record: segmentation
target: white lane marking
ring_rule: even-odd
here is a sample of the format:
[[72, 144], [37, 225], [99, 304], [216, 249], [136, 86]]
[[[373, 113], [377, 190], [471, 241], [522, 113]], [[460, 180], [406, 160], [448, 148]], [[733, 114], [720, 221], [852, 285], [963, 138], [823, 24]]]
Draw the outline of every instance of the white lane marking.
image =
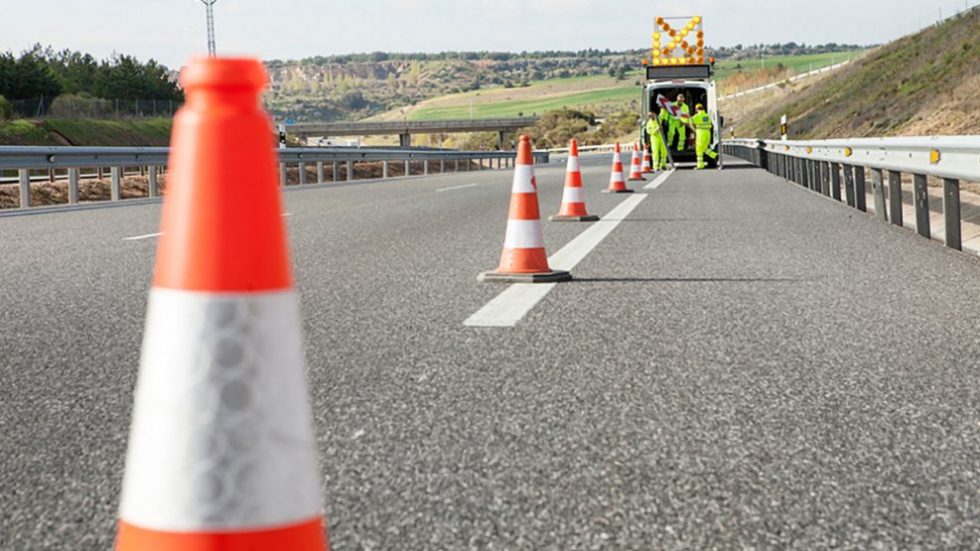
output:
[[[157, 233], [153, 233], [147, 234], [128, 237], [123, 238], [123, 240], [139, 240], [158, 237], [163, 235], [162, 231]], [[290, 212], [286, 212], [281, 215], [284, 217], [288, 217], [294, 214]]]
[[450, 187], [437, 189], [434, 191], [439, 192], [462, 189], [472, 187], [479, 185], [476, 183], [468, 184]]
[[[481, 327], [514, 327], [556, 284], [533, 284], [519, 283], [512, 285], [463, 322], [464, 326]], [[564, 247], [549, 258], [549, 265], [554, 269], [571, 270], [623, 221], [648, 195], [640, 194], [629, 197], [575, 238]]]
[[667, 179], [674, 172], [674, 168], [670, 170], [661, 174], [650, 183], [645, 186], [644, 185], [644, 189], [651, 190], [655, 189], [664, 183]]
[[123, 238], [123, 240], [140, 240], [144, 239], [157, 237], [162, 235], [162, 233], [153, 233], [149, 234], [127, 237]]
[[554, 287], [557, 283], [518, 283], [512, 285], [463, 322], [464, 326], [479, 327], [512, 327], [538, 302]]
[[624, 220], [647, 196], [646, 194], [630, 196], [561, 249], [549, 257], [549, 264], [555, 269], [570, 271]]

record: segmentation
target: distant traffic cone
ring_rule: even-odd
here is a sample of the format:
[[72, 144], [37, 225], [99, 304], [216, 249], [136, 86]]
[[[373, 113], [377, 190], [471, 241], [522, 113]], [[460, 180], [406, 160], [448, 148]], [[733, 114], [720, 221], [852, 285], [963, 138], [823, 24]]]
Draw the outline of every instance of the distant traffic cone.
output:
[[643, 151], [642, 173], [646, 174], [653, 172], [651, 160], [651, 155], [649, 147], [644, 146]]
[[639, 144], [634, 142], [631, 164], [631, 172], [629, 178], [630, 181], [645, 181], [642, 175], [641, 160]]
[[170, 183], [162, 214], [162, 229], [148, 310], [125, 469], [116, 551], [284, 549], [322, 551], [328, 547], [324, 528], [311, 416], [305, 379], [300, 320], [283, 223], [269, 118], [259, 106], [259, 94], [268, 82], [266, 72], [259, 60], [198, 58], [183, 70], [180, 81], [188, 99], [174, 119], [169, 165]]
[[479, 281], [536, 282], [550, 282], [571, 280], [571, 275], [566, 271], [552, 270], [549, 266], [543, 240], [537, 194], [537, 185], [533, 168], [533, 160], [530, 139], [526, 136], [521, 136], [518, 147], [505, 240], [499, 267], [494, 271], [481, 273], [478, 277]]
[[588, 215], [586, 207], [582, 184], [582, 178], [580, 170], [577, 141], [573, 138], [570, 142], [565, 181], [559, 214], [549, 217], [553, 221], [596, 221], [600, 218], [595, 215]]
[[604, 192], [607, 193], [632, 193], [633, 190], [627, 188], [624, 179], [621, 155], [621, 147], [619, 143], [616, 143], [614, 151], [612, 169], [609, 186]]

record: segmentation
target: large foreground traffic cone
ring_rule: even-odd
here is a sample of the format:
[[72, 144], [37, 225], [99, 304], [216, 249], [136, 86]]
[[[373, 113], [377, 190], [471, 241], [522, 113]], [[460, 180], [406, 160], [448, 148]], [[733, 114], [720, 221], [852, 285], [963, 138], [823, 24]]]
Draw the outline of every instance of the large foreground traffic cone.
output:
[[625, 182], [622, 163], [621, 152], [621, 145], [617, 142], [615, 146], [609, 186], [604, 192], [607, 193], [631, 193], [634, 191], [627, 188]]
[[642, 175], [641, 158], [639, 144], [634, 142], [631, 164], [631, 172], [629, 178], [630, 181], [646, 181]]
[[652, 165], [651, 161], [652, 161], [651, 157], [650, 148], [644, 145], [643, 152], [642, 173], [646, 174], [653, 172]]
[[573, 138], [569, 145], [569, 154], [567, 162], [566, 175], [561, 206], [558, 214], [550, 217], [551, 221], [596, 221], [600, 218], [595, 215], [589, 215], [586, 208], [578, 153], [577, 141]]
[[530, 139], [526, 136], [521, 136], [517, 154], [505, 240], [499, 267], [494, 271], [481, 273], [477, 278], [482, 281], [529, 282], [550, 282], [571, 280], [571, 275], [566, 271], [552, 270], [549, 266], [543, 240]]
[[322, 551], [327, 548], [323, 519], [310, 408], [308, 404], [297, 297], [293, 289], [269, 119], [259, 106], [259, 94], [268, 81], [265, 70], [258, 60], [201, 58], [191, 61], [180, 77], [188, 101], [174, 119], [169, 165], [170, 183], [162, 214], [162, 230], [148, 310], [123, 484], [116, 551], [163, 551], [283, 550]]

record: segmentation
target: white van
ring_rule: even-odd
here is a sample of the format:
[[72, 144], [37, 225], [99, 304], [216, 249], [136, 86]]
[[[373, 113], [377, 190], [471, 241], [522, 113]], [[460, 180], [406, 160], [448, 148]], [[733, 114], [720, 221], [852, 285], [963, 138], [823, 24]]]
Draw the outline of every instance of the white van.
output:
[[[714, 124], [711, 141], [711, 148], [720, 155], [716, 161], [706, 156], [705, 160], [710, 167], [721, 167], [720, 143], [724, 118], [719, 114], [715, 82], [711, 79], [712, 65], [680, 65], [669, 66], [647, 67], [647, 78], [642, 97], [641, 139], [646, 140], [646, 128], [647, 114], [652, 106], [659, 111], [658, 98], [665, 98], [670, 102], [674, 102], [679, 94], [683, 94], [691, 115], [695, 114], [695, 105], [702, 104], [711, 117]], [[669, 150], [675, 163], [696, 163], [696, 156], [694, 142], [694, 130], [687, 128], [685, 149], [678, 153], [676, 145], [677, 135]], [[663, 125], [664, 137], [668, 137], [668, 125]]]

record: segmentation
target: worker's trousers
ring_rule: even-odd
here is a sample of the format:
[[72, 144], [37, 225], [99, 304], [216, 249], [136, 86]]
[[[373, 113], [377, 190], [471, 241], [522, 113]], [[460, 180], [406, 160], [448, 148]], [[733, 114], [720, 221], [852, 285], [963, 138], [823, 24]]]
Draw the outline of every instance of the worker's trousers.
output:
[[667, 151], [662, 135], [658, 133], [651, 135], [652, 169], [656, 170], [660, 170], [666, 167], [667, 161]]
[[681, 122], [672, 119], [669, 128], [667, 141], [669, 146], [674, 143], [675, 133], [678, 137], [676, 149], [678, 151], [683, 151], [686, 147], [686, 134], [687, 126]]
[[695, 130], [697, 167], [700, 169], [705, 167], [704, 156], [706, 155], [712, 159], [717, 159], [717, 153], [710, 149], [711, 132], [710, 129], [702, 130]]

